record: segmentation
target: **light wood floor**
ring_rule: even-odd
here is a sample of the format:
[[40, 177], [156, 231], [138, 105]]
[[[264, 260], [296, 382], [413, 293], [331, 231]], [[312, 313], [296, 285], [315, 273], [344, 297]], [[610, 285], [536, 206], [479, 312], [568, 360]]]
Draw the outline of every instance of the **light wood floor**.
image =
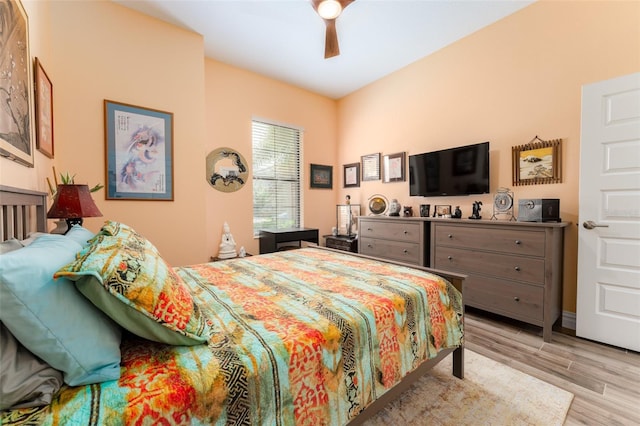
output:
[[576, 337], [570, 330], [554, 331], [552, 341], [548, 343], [543, 342], [540, 328], [510, 320], [468, 307], [465, 319], [465, 345], [469, 349], [575, 394], [565, 425], [640, 425], [640, 354]]

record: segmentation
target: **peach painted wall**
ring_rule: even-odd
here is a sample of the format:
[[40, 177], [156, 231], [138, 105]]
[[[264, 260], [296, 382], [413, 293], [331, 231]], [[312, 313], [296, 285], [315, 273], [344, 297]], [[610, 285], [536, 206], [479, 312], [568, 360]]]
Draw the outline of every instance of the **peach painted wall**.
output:
[[[376, 152], [390, 154], [402, 151], [412, 154], [489, 140], [491, 145], [490, 161], [492, 194], [500, 186], [514, 190], [515, 198], [560, 198], [562, 220], [572, 222], [565, 235], [564, 311], [576, 312], [577, 243], [581, 94], [581, 85], [640, 71], [640, 2], [553, 2], [541, 1], [528, 7], [339, 101], [339, 164], [357, 162], [361, 155]], [[511, 147], [528, 142], [537, 135], [544, 139], [563, 138], [563, 183], [531, 186], [513, 186], [511, 178]], [[387, 184], [366, 181], [356, 190], [339, 190], [338, 200], [346, 194], [365, 205], [371, 195], [379, 193], [404, 205], [412, 205], [416, 213], [420, 203], [460, 205], [464, 216], [470, 215], [472, 202], [483, 201], [483, 219], [491, 218], [492, 195], [426, 198], [409, 196], [408, 182]]]
[[[251, 165], [252, 154], [252, 118], [258, 118], [303, 129], [302, 136], [304, 225], [308, 227], [320, 228], [320, 235], [328, 233], [335, 224], [335, 190], [309, 189], [308, 177], [310, 163], [333, 165], [337, 157], [336, 144], [336, 101], [211, 59], [206, 59], [205, 64], [206, 90], [207, 105], [206, 110], [207, 133], [205, 143], [205, 154], [219, 147], [231, 147], [239, 151]], [[251, 174], [250, 167], [249, 182], [236, 192], [226, 193], [218, 191], [207, 184], [206, 195], [206, 206], [207, 212], [206, 231], [210, 236], [207, 249], [211, 255], [217, 255], [224, 221], [228, 222], [238, 248], [244, 246], [249, 253], [259, 253], [258, 240], [253, 238], [253, 212]], [[334, 189], [339, 176], [334, 167]], [[202, 181], [206, 180], [202, 161]]]
[[[221, 146], [234, 147], [251, 162], [251, 118], [258, 117], [300, 127], [303, 131], [303, 174], [308, 173], [309, 163], [333, 165], [336, 160], [336, 101], [298, 88], [211, 60], [205, 60], [202, 37], [108, 1], [85, 2], [24, 1], [30, 20], [30, 38], [33, 56], [40, 57], [54, 86], [54, 115], [55, 159], [51, 160], [37, 152], [34, 169], [0, 158], [0, 184], [46, 191], [45, 177], [52, 177], [52, 165], [60, 172], [68, 171], [77, 175], [77, 183], [105, 183], [103, 101], [107, 99], [174, 113], [174, 172], [175, 198], [173, 202], [105, 200], [104, 190], [94, 194], [94, 199], [105, 217], [85, 219], [85, 226], [97, 232], [105, 219], [117, 220], [128, 224], [149, 238], [172, 265], [192, 264], [206, 261], [217, 253], [223, 222], [228, 221], [239, 247], [244, 246], [249, 253], [258, 253], [258, 241], [252, 237], [252, 188], [250, 183], [236, 193], [221, 193], [211, 188], [206, 181], [205, 157], [210, 151]], [[305, 208], [304, 224], [328, 233], [335, 220], [335, 191], [310, 189], [305, 180], [303, 195]]]
[[[50, 172], [53, 161], [35, 149], [34, 144], [34, 167], [30, 168], [4, 158], [0, 158], [0, 184], [42, 191], [46, 190], [45, 178], [49, 169]], [[32, 58], [38, 57], [47, 71], [50, 58], [50, 42], [49, 38], [50, 28], [50, 18], [49, 3], [27, 0], [22, 2], [23, 6], [28, 17], [29, 31], [29, 44], [30, 54]]]
[[30, 40], [38, 43], [31, 56], [40, 56], [54, 87], [54, 130], [55, 160], [50, 160], [38, 153], [34, 169], [28, 169], [2, 159], [2, 184], [46, 190], [45, 177], [52, 177], [51, 165], [55, 165], [59, 172], [68, 172], [77, 174], [76, 183], [105, 183], [103, 100], [107, 99], [174, 113], [174, 201], [106, 201], [104, 190], [94, 194], [94, 199], [105, 217], [85, 219], [85, 227], [97, 231], [105, 219], [119, 220], [133, 227], [151, 240], [170, 263], [176, 265], [204, 261], [206, 257], [206, 242], [202, 232], [205, 225], [205, 201], [203, 195], [206, 186], [201, 177], [200, 168], [194, 166], [202, 161], [205, 136], [204, 58], [202, 37], [198, 35], [135, 12], [109, 1], [74, 2], [36, 1], [27, 3], [31, 19]]

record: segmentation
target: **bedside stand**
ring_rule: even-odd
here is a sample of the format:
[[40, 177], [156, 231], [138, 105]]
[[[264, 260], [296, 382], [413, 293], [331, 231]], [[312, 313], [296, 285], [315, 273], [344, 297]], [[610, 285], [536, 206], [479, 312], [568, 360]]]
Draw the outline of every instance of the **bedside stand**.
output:
[[358, 241], [355, 235], [350, 237], [345, 235], [332, 236], [334, 235], [324, 235], [326, 247], [335, 249], [357, 253], [358, 251]]

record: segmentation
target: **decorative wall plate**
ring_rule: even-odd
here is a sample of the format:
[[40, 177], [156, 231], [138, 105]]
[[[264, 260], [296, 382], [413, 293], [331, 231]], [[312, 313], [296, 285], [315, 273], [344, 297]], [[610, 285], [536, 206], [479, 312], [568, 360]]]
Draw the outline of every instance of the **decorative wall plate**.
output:
[[214, 188], [223, 192], [233, 192], [242, 188], [247, 181], [248, 177], [248, 164], [242, 155], [234, 149], [223, 147], [212, 151], [207, 155], [206, 162], [206, 177], [209, 184]]
[[385, 196], [379, 195], [374, 195], [369, 198], [369, 202], [368, 206], [369, 208], [370, 214], [375, 215], [383, 215], [387, 211], [388, 205], [388, 201]]

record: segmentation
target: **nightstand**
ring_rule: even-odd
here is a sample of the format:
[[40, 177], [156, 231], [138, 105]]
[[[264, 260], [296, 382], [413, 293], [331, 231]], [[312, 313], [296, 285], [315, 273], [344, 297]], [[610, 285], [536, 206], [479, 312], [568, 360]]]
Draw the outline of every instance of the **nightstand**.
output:
[[324, 235], [326, 247], [335, 249], [357, 253], [358, 249], [358, 241], [355, 235], [353, 236], [340, 235], [336, 236], [332, 235]]

